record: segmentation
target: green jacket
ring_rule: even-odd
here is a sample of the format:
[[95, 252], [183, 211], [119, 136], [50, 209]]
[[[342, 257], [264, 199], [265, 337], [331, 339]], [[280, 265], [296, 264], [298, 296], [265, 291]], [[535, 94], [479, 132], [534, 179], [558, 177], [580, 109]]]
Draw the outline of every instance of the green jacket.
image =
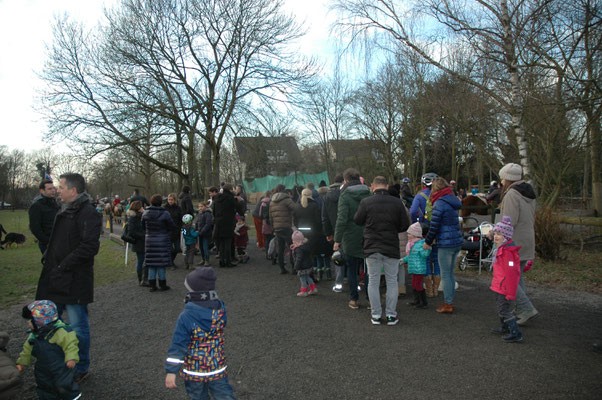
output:
[[364, 258], [362, 242], [363, 236], [363, 226], [355, 224], [354, 220], [354, 216], [362, 199], [370, 196], [370, 191], [368, 187], [358, 181], [352, 181], [341, 193], [339, 198], [337, 212], [337, 218], [334, 237], [335, 242], [341, 243], [343, 252], [348, 255], [359, 258]]
[[[52, 329], [56, 332], [48, 339], [48, 342], [60, 346], [65, 355], [64, 361], [74, 360], [74, 361], [79, 362], [79, 355], [78, 340], [75, 332], [71, 327], [60, 320], [58, 320]], [[31, 364], [32, 358], [32, 354], [33, 344], [29, 341], [33, 339], [38, 335], [31, 333], [28, 337], [24, 345], [19, 357], [16, 362], [17, 365], [22, 365], [26, 366]]]

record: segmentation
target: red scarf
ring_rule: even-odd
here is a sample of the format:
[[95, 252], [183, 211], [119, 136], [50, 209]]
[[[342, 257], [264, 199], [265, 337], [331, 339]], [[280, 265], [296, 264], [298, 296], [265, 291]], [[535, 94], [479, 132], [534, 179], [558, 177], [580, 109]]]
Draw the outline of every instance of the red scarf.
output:
[[452, 189], [449, 187], [443, 189], [431, 194], [430, 198], [431, 200], [431, 204], [433, 204], [434, 205], [437, 200], [443, 196], [449, 194], [453, 194]]

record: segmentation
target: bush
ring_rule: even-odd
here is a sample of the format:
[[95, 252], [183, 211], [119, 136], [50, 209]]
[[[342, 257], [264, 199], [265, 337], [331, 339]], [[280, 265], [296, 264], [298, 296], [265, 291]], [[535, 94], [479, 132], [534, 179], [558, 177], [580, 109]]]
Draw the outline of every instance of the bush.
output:
[[547, 207], [543, 207], [536, 211], [535, 220], [535, 249], [538, 256], [545, 260], [553, 261], [560, 259], [561, 249], [561, 245], [564, 234], [560, 227], [559, 223], [554, 217], [551, 208]]

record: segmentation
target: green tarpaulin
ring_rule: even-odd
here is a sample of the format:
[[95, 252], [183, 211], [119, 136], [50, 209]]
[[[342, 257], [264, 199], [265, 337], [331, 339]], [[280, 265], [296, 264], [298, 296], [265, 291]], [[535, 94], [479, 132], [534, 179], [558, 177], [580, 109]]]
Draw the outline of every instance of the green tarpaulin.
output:
[[317, 188], [321, 180], [324, 180], [328, 186], [329, 184], [329, 180], [327, 170], [317, 174], [292, 174], [285, 177], [268, 175], [264, 177], [255, 179], [251, 181], [245, 181], [243, 182], [246, 192], [249, 193], [265, 192], [268, 190], [272, 190], [277, 184], [284, 184], [288, 188], [292, 188], [295, 184], [304, 186], [308, 183], [313, 182]]

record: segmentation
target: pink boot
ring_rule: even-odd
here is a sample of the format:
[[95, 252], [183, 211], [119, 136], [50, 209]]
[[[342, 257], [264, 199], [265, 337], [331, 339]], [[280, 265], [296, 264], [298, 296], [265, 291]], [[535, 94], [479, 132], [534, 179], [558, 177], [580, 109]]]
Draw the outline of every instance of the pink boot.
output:
[[309, 286], [309, 290], [308, 294], [310, 295], [315, 294], [319, 291], [318, 290], [315, 283], [314, 283]]
[[305, 297], [309, 295], [307, 287], [301, 287], [300, 292], [297, 293], [297, 296], [301, 297]]

